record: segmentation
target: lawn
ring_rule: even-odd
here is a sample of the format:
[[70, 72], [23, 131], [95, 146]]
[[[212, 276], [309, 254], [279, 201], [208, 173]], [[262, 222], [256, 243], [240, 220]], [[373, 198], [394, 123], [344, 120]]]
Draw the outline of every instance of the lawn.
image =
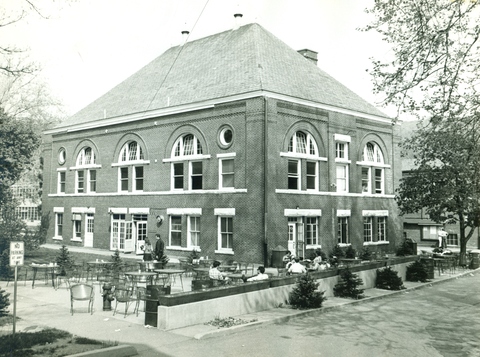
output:
[[[41, 357], [56, 357], [65, 356], [99, 349], [119, 345], [115, 342], [106, 342], [98, 341], [76, 336], [64, 331], [48, 328], [33, 332], [21, 332], [14, 334], [4, 331], [0, 331], [0, 357], [26, 357], [30, 356]], [[5, 316], [0, 318], [0, 329], [12, 324], [12, 316]]]

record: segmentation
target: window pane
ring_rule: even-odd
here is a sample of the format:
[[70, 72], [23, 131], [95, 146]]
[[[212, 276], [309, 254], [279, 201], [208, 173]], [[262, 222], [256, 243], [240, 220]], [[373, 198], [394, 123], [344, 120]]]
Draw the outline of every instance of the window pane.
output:
[[372, 240], [372, 227], [373, 229], [372, 221], [372, 217], [364, 217], [364, 242], [371, 242]]
[[175, 163], [174, 166], [174, 188], [177, 189], [183, 189], [183, 163]]
[[383, 192], [383, 169], [375, 169], [375, 193], [378, 194], [382, 194]]
[[221, 248], [232, 249], [233, 249], [233, 223], [232, 225], [233, 219], [230, 217], [221, 217]]
[[307, 177], [307, 189], [316, 189], [317, 187], [316, 185], [317, 177], [316, 173], [317, 169], [317, 163], [315, 162], [311, 162], [311, 161], [306, 163]]
[[194, 142], [194, 138], [193, 135], [186, 135], [183, 139], [183, 155], [185, 156], [194, 154], [194, 150], [193, 146]]
[[362, 167], [361, 175], [362, 179], [362, 192], [368, 193], [369, 191], [370, 193], [370, 168]]
[[77, 172], [77, 192], [79, 193], [83, 193], [84, 191], [84, 171], [82, 170], [78, 171]]
[[387, 240], [386, 233], [386, 221], [387, 221], [386, 217], [378, 217], [377, 224], [378, 222], [378, 241], [385, 241]]
[[182, 242], [181, 235], [182, 227], [181, 216], [172, 216], [171, 219], [171, 245], [176, 246], [181, 246], [181, 240]]
[[296, 147], [296, 152], [299, 153], [305, 153], [307, 152], [306, 147], [307, 146], [306, 139], [306, 135], [302, 132], [297, 132], [296, 135], [297, 144]]
[[59, 190], [61, 193], [65, 193], [65, 189], [66, 173], [64, 172], [60, 172], [59, 175]]
[[224, 187], [234, 187], [234, 160], [232, 159], [223, 159], [225, 160], [221, 160], [221, 167], [222, 171], [221, 176], [222, 181], [221, 186]]
[[298, 189], [299, 187], [298, 166], [298, 161], [294, 160], [289, 160], [288, 163], [288, 189]]
[[90, 192], [96, 192], [96, 170], [90, 170], [89, 173], [89, 180], [90, 178], [89, 188]]
[[192, 172], [192, 178], [191, 176], [192, 184], [192, 190], [202, 189], [203, 185], [202, 166], [202, 162], [192, 162], [191, 166]]
[[144, 167], [142, 166], [139, 166], [135, 167], [135, 189], [138, 191], [142, 191], [144, 186]]
[[128, 191], [128, 169], [127, 167], [124, 167], [120, 168], [120, 172], [121, 178], [120, 176], [121, 182], [121, 191]]
[[347, 191], [347, 181], [346, 176], [347, 170], [346, 166], [342, 165], [337, 165], [336, 169], [337, 179], [337, 191], [339, 192], [343, 192]]

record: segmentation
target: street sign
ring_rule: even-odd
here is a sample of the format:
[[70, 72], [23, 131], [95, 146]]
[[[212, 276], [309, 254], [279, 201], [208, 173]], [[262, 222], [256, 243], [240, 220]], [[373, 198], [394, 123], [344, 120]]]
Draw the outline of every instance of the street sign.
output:
[[14, 267], [15, 266], [23, 266], [24, 264], [24, 242], [10, 242], [10, 266]]

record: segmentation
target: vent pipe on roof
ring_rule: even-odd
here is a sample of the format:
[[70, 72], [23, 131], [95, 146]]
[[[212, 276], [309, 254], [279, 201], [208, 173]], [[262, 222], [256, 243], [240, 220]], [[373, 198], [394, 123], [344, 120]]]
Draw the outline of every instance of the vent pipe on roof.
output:
[[316, 65], [317, 65], [318, 58], [317, 57], [318, 53], [314, 51], [307, 49], [303, 49], [303, 50], [296, 51], [307, 59], [311, 61]]
[[182, 46], [187, 42], [189, 34], [189, 31], [185, 30], [181, 32], [182, 36], [182, 42], [181, 44]]
[[241, 22], [243, 15], [244, 14], [238, 13], [234, 14], [235, 21], [234, 26], [234, 28], [232, 29], [236, 30], [241, 26]]

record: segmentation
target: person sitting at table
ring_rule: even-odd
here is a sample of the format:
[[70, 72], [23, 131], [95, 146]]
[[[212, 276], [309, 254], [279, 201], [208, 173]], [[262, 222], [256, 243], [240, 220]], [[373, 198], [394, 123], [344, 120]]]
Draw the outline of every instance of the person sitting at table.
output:
[[220, 281], [221, 283], [228, 284], [231, 280], [221, 272], [218, 268], [219, 267], [221, 263], [220, 262], [215, 260], [209, 270], [209, 278], [212, 280]]
[[299, 258], [295, 258], [293, 263], [288, 269], [287, 273], [290, 274], [299, 274], [306, 273], [306, 269], [305, 266], [300, 263], [300, 259]]
[[144, 261], [152, 261], [153, 259], [153, 248], [151, 244], [149, 239], [145, 239], [145, 244], [140, 248], [144, 251], [143, 258]]
[[284, 255], [282, 259], [284, 264], [285, 265], [292, 261], [292, 260], [294, 257], [294, 256], [291, 252], [290, 250], [287, 250], [285, 255]]
[[266, 273], [265, 275], [265, 267], [263, 266], [259, 266], [257, 269], [257, 274], [254, 276], [247, 278], [244, 273], [242, 276], [242, 280], [245, 282], [249, 282], [256, 281], [265, 280], [269, 279], [269, 277]]

